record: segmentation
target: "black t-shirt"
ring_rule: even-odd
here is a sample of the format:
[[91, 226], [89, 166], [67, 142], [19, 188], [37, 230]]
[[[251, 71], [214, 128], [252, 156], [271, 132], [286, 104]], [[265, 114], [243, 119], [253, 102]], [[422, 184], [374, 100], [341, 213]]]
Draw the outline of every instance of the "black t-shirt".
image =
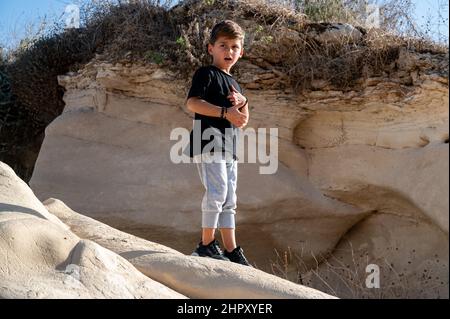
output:
[[[237, 160], [236, 154], [238, 138], [238, 128], [227, 120], [219, 117], [213, 117], [195, 113], [193, 128], [190, 133], [190, 143], [184, 153], [191, 157], [207, 151], [211, 151], [210, 147], [214, 145], [215, 151], [232, 153], [235, 160]], [[187, 96], [187, 99], [191, 97], [198, 97], [208, 102], [217, 106], [224, 106], [228, 108], [233, 106], [231, 101], [227, 97], [231, 91], [231, 84], [239, 92], [243, 95], [243, 90], [237, 82], [231, 75], [211, 64], [207, 66], [203, 66], [197, 69], [193, 75], [192, 84]], [[214, 135], [201, 138], [205, 130], [209, 128], [208, 133], [212, 132], [222, 139], [222, 143], [217, 145]], [[196, 130], [202, 134], [198, 135], [195, 142], [193, 133]], [[198, 137], [201, 139], [200, 144], [196, 147], [192, 146], [198, 141]], [[200, 122], [200, 131], [196, 125]], [[209, 145], [204, 151], [204, 148], [208, 143]]]

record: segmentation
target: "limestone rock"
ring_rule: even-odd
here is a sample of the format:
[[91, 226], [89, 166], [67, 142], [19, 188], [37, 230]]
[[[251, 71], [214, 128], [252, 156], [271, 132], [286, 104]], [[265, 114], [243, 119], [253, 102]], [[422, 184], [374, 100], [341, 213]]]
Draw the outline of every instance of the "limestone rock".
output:
[[124, 258], [89, 240], [81, 239], [70, 231], [61, 221], [45, 209], [25, 183], [18, 178], [10, 167], [0, 161], [0, 298], [184, 298], [184, 296], [145, 276], [135, 268]]
[[44, 203], [49, 210], [70, 226], [71, 230], [84, 238], [90, 239], [127, 259], [138, 269], [149, 277], [179, 292], [192, 298], [299, 298], [303, 299], [332, 298], [331, 296], [310, 288], [298, 285], [291, 282], [250, 267], [244, 266], [229, 262], [200, 257], [186, 256], [168, 248], [119, 231], [91, 218], [76, 213], [59, 200], [50, 197]]

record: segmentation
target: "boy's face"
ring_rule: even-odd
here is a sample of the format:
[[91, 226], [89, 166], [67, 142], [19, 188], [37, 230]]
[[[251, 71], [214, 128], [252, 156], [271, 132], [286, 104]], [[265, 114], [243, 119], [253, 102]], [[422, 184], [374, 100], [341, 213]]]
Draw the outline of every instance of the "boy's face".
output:
[[208, 44], [208, 50], [209, 54], [213, 56], [213, 64], [214, 64], [221, 68], [229, 71], [232, 66], [237, 62], [239, 58], [243, 56], [244, 51], [241, 44], [241, 40], [237, 39], [231, 39], [221, 36], [216, 40], [215, 45]]

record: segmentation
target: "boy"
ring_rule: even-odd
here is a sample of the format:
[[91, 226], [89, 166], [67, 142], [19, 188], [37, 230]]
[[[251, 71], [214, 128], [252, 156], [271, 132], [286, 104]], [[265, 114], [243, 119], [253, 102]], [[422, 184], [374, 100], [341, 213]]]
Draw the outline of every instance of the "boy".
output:
[[[208, 45], [208, 52], [213, 58], [212, 64], [198, 68], [193, 76], [192, 85], [188, 93], [186, 105], [189, 110], [195, 113], [194, 128], [191, 132], [190, 137], [189, 156], [194, 158], [205, 192], [202, 202], [202, 238], [192, 255], [210, 257], [223, 260], [227, 260], [244, 265], [251, 266], [244, 255], [241, 247], [236, 245], [235, 230], [237, 171], [237, 164], [236, 147], [239, 128], [243, 128], [247, 124], [249, 116], [247, 98], [242, 95], [242, 89], [230, 73], [231, 68], [243, 54], [244, 32], [238, 24], [230, 20], [225, 20], [213, 26]], [[215, 228], [220, 230], [225, 251], [223, 253], [215, 237]], [[196, 130], [202, 134], [195, 134]]]

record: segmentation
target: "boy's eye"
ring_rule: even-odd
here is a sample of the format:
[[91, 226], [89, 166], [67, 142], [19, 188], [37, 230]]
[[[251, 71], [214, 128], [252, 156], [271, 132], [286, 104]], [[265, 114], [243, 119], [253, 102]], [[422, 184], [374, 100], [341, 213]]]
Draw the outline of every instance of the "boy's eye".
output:
[[[234, 46], [232, 47], [234, 48], [238, 48], [238, 46], [236, 45]], [[219, 45], [222, 47], [225, 45], [223, 44]]]

